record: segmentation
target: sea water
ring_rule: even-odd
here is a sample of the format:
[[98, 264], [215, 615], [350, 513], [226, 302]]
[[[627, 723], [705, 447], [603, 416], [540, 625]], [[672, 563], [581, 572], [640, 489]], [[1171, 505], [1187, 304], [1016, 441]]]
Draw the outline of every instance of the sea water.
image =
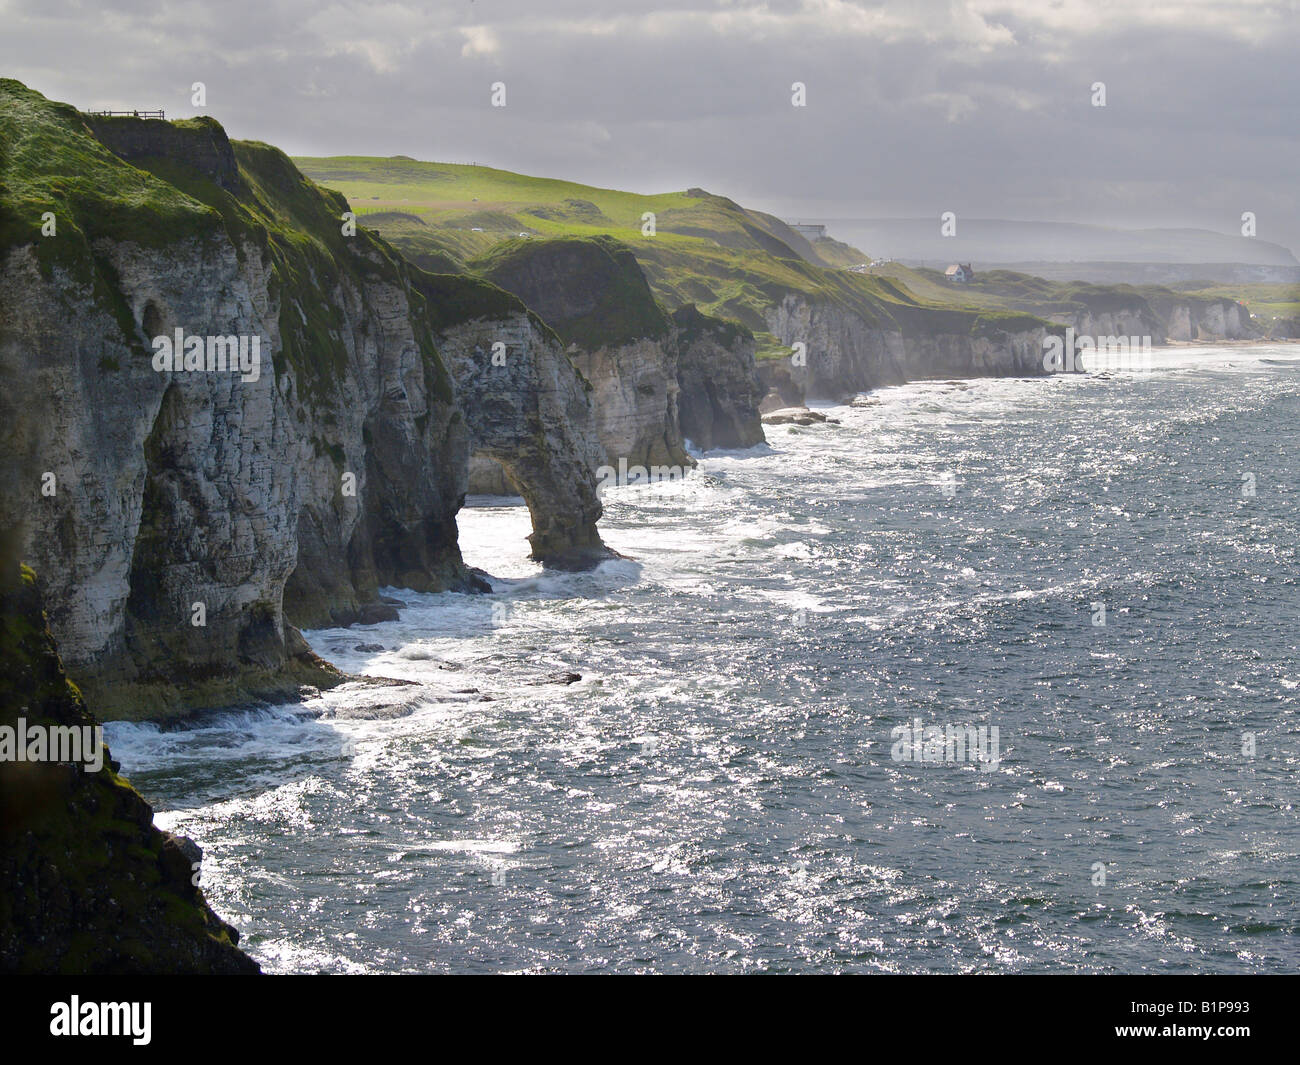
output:
[[[601, 533], [625, 558], [578, 575], [544, 571], [528, 559], [523, 505], [472, 506], [459, 515], [465, 559], [491, 576], [492, 595], [390, 593], [407, 603], [398, 622], [307, 633], [313, 648], [346, 671], [414, 683], [342, 686], [300, 705], [229, 710], [179, 727], [115, 724], [107, 732], [112, 751], [168, 829], [192, 836], [206, 851], [201, 882], [215, 909], [242, 931], [242, 945], [271, 972], [795, 971], [1272, 972], [1300, 969], [1299, 723], [1300, 347], [1157, 349], [1151, 372], [919, 383], [874, 392], [869, 406], [824, 408], [839, 424], [768, 427], [767, 446], [707, 454], [687, 481], [607, 491]], [[997, 729], [997, 759], [946, 745], [949, 731]]]

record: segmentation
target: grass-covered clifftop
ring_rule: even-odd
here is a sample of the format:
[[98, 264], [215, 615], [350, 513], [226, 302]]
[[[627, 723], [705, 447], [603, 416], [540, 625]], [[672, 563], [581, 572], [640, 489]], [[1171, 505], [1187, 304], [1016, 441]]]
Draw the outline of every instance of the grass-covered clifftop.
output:
[[661, 339], [670, 331], [669, 319], [654, 297], [632, 252], [623, 243], [605, 236], [505, 241], [468, 264], [473, 271], [509, 292], [530, 293], [529, 303], [566, 344], [575, 344], [589, 351], [629, 343], [640, 338]]
[[[692, 303], [706, 314], [739, 323], [754, 333], [758, 358], [778, 358], [790, 352], [769, 333], [768, 314], [788, 296], [842, 309], [876, 326], [925, 333], [955, 330], [968, 334], [1020, 325], [1026, 318], [1014, 308], [964, 305], [945, 292], [942, 298], [921, 297], [896, 280], [848, 272], [846, 267], [864, 261], [864, 253], [832, 239], [809, 240], [780, 220], [699, 188], [647, 196], [482, 167], [420, 162], [406, 158], [335, 157], [295, 160], [311, 178], [346, 195], [363, 225], [371, 225], [410, 258], [430, 268], [497, 276], [521, 263], [554, 254], [557, 240], [570, 241], [570, 247], [611, 248], [616, 240], [636, 259], [656, 300], [669, 312]], [[623, 333], [635, 311], [624, 309], [586, 322], [588, 344], [603, 327]], [[645, 232], [646, 214], [653, 214], [654, 235]], [[525, 247], [540, 241], [553, 247], [541, 252]]]
[[[647, 213], [653, 213], [658, 233], [700, 237], [731, 248], [765, 250], [783, 254], [780, 244], [815, 262], [823, 262], [812, 244], [778, 219], [699, 189], [646, 195], [533, 176], [481, 166], [422, 162], [400, 156], [387, 158], [349, 157], [295, 158], [298, 168], [321, 184], [343, 192], [359, 213], [382, 215], [395, 212], [422, 220], [428, 228], [423, 240], [463, 260], [483, 253], [500, 239], [524, 232], [539, 236], [608, 235], [629, 242], [641, 235]], [[826, 243], [827, 265], [854, 252], [843, 245]]]
[[[181, 238], [211, 234], [220, 220], [182, 192], [121, 161], [109, 148], [89, 133], [86, 117], [69, 105], [53, 102], [13, 79], [0, 79], [0, 248], [0, 254], [14, 245], [34, 243], [46, 264], [55, 259], [71, 266], [88, 243], [98, 238], [133, 241], [148, 247], [161, 247]], [[47, 212], [55, 214], [60, 240], [42, 239]]]

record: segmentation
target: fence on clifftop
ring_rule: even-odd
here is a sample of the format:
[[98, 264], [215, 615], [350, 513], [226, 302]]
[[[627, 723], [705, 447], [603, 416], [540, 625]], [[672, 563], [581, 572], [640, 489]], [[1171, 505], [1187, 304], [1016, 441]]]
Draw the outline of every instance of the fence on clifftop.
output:
[[98, 117], [131, 117], [151, 119], [165, 119], [165, 112], [161, 109], [153, 111], [118, 111], [104, 110], [83, 112], [88, 115]]

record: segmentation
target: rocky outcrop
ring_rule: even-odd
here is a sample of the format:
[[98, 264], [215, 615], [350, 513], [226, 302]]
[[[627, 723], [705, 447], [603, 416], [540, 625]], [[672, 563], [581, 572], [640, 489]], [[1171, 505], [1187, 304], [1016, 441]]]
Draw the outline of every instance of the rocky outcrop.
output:
[[1165, 325], [1147, 304], [1143, 303], [1135, 306], [1108, 310], [1084, 310], [1077, 313], [1053, 315], [1054, 320], [1073, 327], [1077, 336], [1094, 338], [1117, 337], [1151, 338], [1151, 344], [1163, 344], [1165, 339]]
[[[474, 586], [457, 549], [454, 517], [464, 493], [469, 438], [449, 374], [435, 348], [430, 309], [411, 283], [411, 271], [381, 240], [341, 232], [342, 198], [310, 185], [282, 154], [264, 145], [228, 143], [214, 122], [198, 130], [211, 149], [189, 166], [194, 129], [153, 122], [133, 168], [100, 143], [76, 112], [8, 81], [0, 83], [0, 134], [11, 148], [0, 162], [8, 218], [26, 219], [15, 204], [42, 203], [57, 218], [57, 235], [42, 236], [40, 214], [0, 229], [0, 420], [8, 460], [0, 470], [0, 490], [32, 519], [22, 550], [43, 572], [52, 626], [71, 670], [107, 716], [158, 717], [250, 698], [291, 696], [304, 684], [335, 684], [340, 675], [311, 654], [292, 626], [356, 620], [386, 583], [428, 590]], [[199, 338], [202, 366], [186, 370], [157, 366], [152, 338], [176, 335]], [[224, 337], [245, 340], [246, 365], [236, 370], [205, 361]], [[76, 167], [79, 193], [69, 198], [63, 171]], [[235, 180], [220, 160], [237, 161]]]
[[532, 519], [532, 557], [556, 568], [585, 568], [614, 555], [602, 543], [596, 524], [602, 512], [594, 473], [604, 457], [595, 436], [591, 389], [565, 353], [558, 337], [520, 302], [486, 282], [473, 278], [425, 275], [420, 287], [427, 300], [447, 309], [438, 324], [438, 348], [449, 361], [469, 429], [472, 451], [471, 490], [523, 495]]
[[1154, 297], [1149, 301], [1160, 321], [1160, 335], [1171, 341], [1203, 341], [1247, 339], [1256, 335], [1259, 330], [1252, 324], [1248, 311], [1233, 299], [1183, 299]]
[[1180, 297], [1170, 293], [1155, 292], [1145, 297], [1138, 297], [1115, 305], [1084, 309], [1077, 312], [1052, 314], [1054, 320], [1073, 327], [1077, 335], [1095, 338], [1112, 337], [1149, 337], [1152, 345], [1160, 345], [1168, 341], [1207, 341], [1248, 338], [1255, 334], [1248, 312], [1234, 300]]
[[233, 193], [244, 190], [234, 152], [224, 130], [216, 120], [205, 116], [173, 122], [167, 122], [123, 116], [84, 115], [84, 121], [95, 137], [118, 157], [134, 164], [148, 164], [158, 160], [183, 160], [187, 169], [200, 173], [219, 187]]
[[887, 316], [870, 317], [831, 303], [812, 302], [800, 294], [788, 294], [767, 313], [769, 329], [784, 345], [802, 345], [802, 349], [785, 358], [762, 361], [759, 374], [768, 392], [777, 394], [763, 405], [767, 408], [797, 405], [807, 398], [847, 401], [855, 395], [876, 388], [920, 379], [991, 376], [1038, 376], [1044, 374], [1043, 360], [1046, 336], [1063, 331], [1029, 315], [982, 315], [976, 312], [923, 307], [894, 307]]
[[596, 434], [607, 464], [689, 466], [694, 464], [684, 448], [678, 412], [677, 362], [671, 322], [655, 300], [632, 253], [619, 242], [607, 237], [512, 241], [470, 265], [489, 280], [517, 296], [560, 336], [573, 363], [591, 385]]
[[806, 407], [791, 407], [777, 409], [762, 415], [762, 424], [777, 425], [791, 424], [805, 427], [820, 424], [839, 424], [838, 420]]
[[677, 354], [678, 412], [682, 436], [696, 448], [705, 451], [715, 448], [748, 448], [765, 440], [758, 409], [765, 392], [758, 375], [754, 357], [754, 336], [743, 326], [701, 314], [694, 305], [686, 304], [673, 313], [674, 345]]
[[[161, 832], [153, 824], [151, 807], [121, 776], [107, 751], [97, 769], [90, 760], [15, 760], [10, 751], [0, 770], [0, 974], [257, 974], [260, 966], [237, 948], [239, 934], [210, 909], [199, 886], [201, 853], [190, 841]], [[95, 722], [78, 691], [67, 679], [44, 616], [34, 574], [10, 559], [0, 562], [0, 727], [13, 735], [54, 728], [94, 729]]]

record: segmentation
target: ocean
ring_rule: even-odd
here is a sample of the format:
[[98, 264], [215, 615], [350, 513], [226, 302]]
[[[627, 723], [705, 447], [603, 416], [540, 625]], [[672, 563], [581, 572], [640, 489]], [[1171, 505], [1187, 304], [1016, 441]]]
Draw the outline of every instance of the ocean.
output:
[[521, 505], [474, 505], [460, 514], [462, 553], [493, 585], [485, 596], [387, 591], [407, 603], [398, 622], [306, 633], [314, 649], [346, 671], [414, 683], [346, 685], [299, 705], [228, 710], [178, 726], [111, 724], [106, 739], [164, 828], [191, 836], [205, 849], [202, 884], [215, 910], [241, 930], [241, 945], [271, 972], [1279, 972], [1300, 969], [1300, 822], [1297, 817], [1300, 484], [1300, 347], [1254, 346], [1155, 349], [1153, 372], [914, 383], [873, 393], [867, 406], [822, 408], [837, 424], [768, 427], [768, 445], [706, 455], [687, 481], [608, 491], [601, 533], [625, 557], [583, 574], [548, 572], [527, 560], [528, 515]]

